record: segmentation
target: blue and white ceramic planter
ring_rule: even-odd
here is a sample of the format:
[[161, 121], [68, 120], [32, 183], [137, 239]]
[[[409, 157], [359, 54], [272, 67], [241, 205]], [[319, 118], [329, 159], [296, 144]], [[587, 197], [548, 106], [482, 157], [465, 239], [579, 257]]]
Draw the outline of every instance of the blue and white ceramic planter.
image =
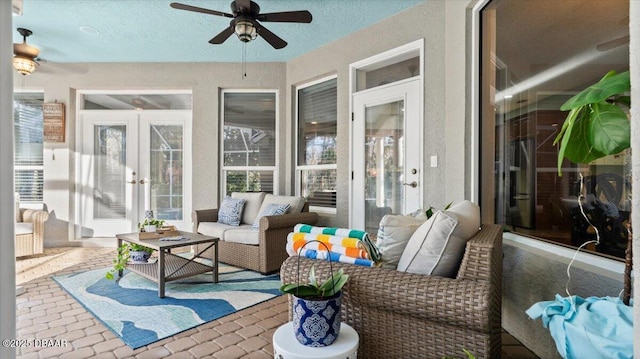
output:
[[151, 253], [150, 253], [146, 251], [131, 251], [129, 252], [130, 258], [130, 260], [134, 262], [143, 263], [147, 262], [150, 257]]
[[324, 300], [309, 300], [293, 296], [293, 327], [296, 338], [303, 345], [314, 347], [323, 347], [332, 344], [337, 338], [339, 334], [341, 322], [341, 314], [340, 310], [342, 293], [340, 292], [337, 296]]

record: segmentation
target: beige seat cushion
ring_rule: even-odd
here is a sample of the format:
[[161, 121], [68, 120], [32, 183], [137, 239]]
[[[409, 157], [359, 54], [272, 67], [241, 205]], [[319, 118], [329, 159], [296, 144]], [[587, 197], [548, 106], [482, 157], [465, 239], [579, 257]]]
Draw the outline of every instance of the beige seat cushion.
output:
[[259, 245], [259, 231], [250, 227], [246, 228], [236, 228], [225, 231], [224, 236], [224, 242], [232, 242], [251, 245]]
[[288, 204], [290, 207], [284, 214], [295, 213], [300, 213], [305, 203], [305, 198], [301, 196], [284, 196], [278, 195], [266, 194], [266, 195], [258, 213], [261, 213], [266, 210], [267, 206], [272, 203], [281, 204]]
[[253, 224], [258, 214], [266, 194], [265, 192], [233, 192], [231, 195], [232, 198], [237, 199], [243, 199], [246, 201], [244, 207], [242, 217], [242, 224]]
[[15, 224], [15, 235], [28, 234], [32, 234], [34, 230], [33, 227], [33, 223], [27, 222], [19, 222]]
[[17, 191], [14, 195], [15, 195], [15, 221], [18, 222], [22, 222], [22, 218], [20, 210], [20, 195]]
[[397, 270], [407, 272], [448, 277], [455, 277], [462, 259], [467, 241], [480, 229], [480, 209], [475, 203], [468, 201], [463, 201], [454, 205], [447, 211], [438, 211], [427, 221], [417, 229], [411, 237], [399, 261]]
[[236, 226], [215, 222], [201, 222], [198, 226], [198, 232], [204, 235], [216, 237], [224, 241], [225, 231], [233, 229], [246, 228], [251, 229], [252, 225], [242, 224], [240, 226]]

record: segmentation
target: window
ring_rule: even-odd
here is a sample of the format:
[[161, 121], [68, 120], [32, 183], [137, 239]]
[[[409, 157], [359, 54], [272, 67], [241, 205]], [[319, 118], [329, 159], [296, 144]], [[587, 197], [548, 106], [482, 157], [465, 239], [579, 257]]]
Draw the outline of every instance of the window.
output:
[[[590, 244], [585, 248], [603, 254], [623, 258], [628, 236], [626, 228], [631, 212], [631, 154], [629, 150], [584, 164], [576, 164], [566, 160], [562, 163], [562, 176], [558, 175], [557, 166], [558, 148], [553, 143], [568, 113], [560, 110], [560, 106], [573, 95], [597, 81], [610, 70], [621, 72], [629, 69], [629, 1], [589, 2], [589, 7], [581, 0], [551, 2], [544, 0], [493, 0], [482, 10], [481, 21], [481, 143], [482, 149], [481, 178], [481, 200], [484, 220], [492, 220], [519, 234], [552, 241], [571, 246], [578, 246], [596, 238], [595, 232], [581, 213], [581, 207], [599, 231], [600, 245]], [[581, 193], [585, 196], [581, 201], [577, 198]]]
[[222, 161], [223, 195], [229, 195], [233, 192], [261, 191], [273, 193], [275, 187], [277, 163], [276, 157], [277, 151], [276, 92], [241, 92], [223, 91], [222, 95], [223, 99], [223, 157]]
[[308, 84], [297, 88], [297, 148], [296, 171], [297, 193], [305, 197], [311, 206], [317, 210], [321, 208], [336, 209], [337, 147], [337, 81], [335, 77]]
[[14, 116], [15, 156], [14, 161], [15, 191], [20, 194], [20, 201], [24, 203], [43, 203], [43, 117], [42, 106], [44, 101], [42, 93], [14, 93]]

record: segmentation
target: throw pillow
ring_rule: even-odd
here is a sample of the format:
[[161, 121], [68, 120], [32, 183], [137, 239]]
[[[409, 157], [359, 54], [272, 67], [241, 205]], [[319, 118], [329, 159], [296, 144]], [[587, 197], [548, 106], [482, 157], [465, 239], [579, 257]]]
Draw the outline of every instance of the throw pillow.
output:
[[413, 234], [426, 220], [425, 216], [416, 218], [409, 215], [385, 215], [380, 222], [377, 237], [376, 245], [381, 252], [382, 267], [387, 268], [396, 269], [401, 256], [409, 240]]
[[239, 226], [241, 222], [242, 218], [242, 214], [244, 206], [246, 200], [233, 198], [227, 196], [224, 199], [220, 207], [218, 214], [218, 223], [228, 224], [234, 226]]
[[257, 229], [259, 228], [260, 219], [265, 216], [284, 215], [291, 205], [287, 204], [283, 204], [271, 203], [257, 216], [255, 221], [253, 224], [252, 228]]
[[398, 270], [407, 272], [441, 276], [455, 278], [464, 253], [466, 243], [478, 230], [480, 226], [480, 209], [475, 203], [468, 201], [462, 201], [446, 211], [438, 211], [414, 232], [403, 252], [398, 264]]

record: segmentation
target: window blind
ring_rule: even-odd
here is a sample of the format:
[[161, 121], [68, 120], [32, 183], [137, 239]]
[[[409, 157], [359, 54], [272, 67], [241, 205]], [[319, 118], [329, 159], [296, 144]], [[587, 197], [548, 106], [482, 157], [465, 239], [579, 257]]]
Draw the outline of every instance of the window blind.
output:
[[42, 105], [44, 101], [42, 93], [16, 93], [14, 96], [14, 134], [15, 138], [14, 145], [14, 171], [15, 191], [20, 193], [20, 198], [22, 202], [42, 202], [44, 181], [43, 176], [43, 120]]

